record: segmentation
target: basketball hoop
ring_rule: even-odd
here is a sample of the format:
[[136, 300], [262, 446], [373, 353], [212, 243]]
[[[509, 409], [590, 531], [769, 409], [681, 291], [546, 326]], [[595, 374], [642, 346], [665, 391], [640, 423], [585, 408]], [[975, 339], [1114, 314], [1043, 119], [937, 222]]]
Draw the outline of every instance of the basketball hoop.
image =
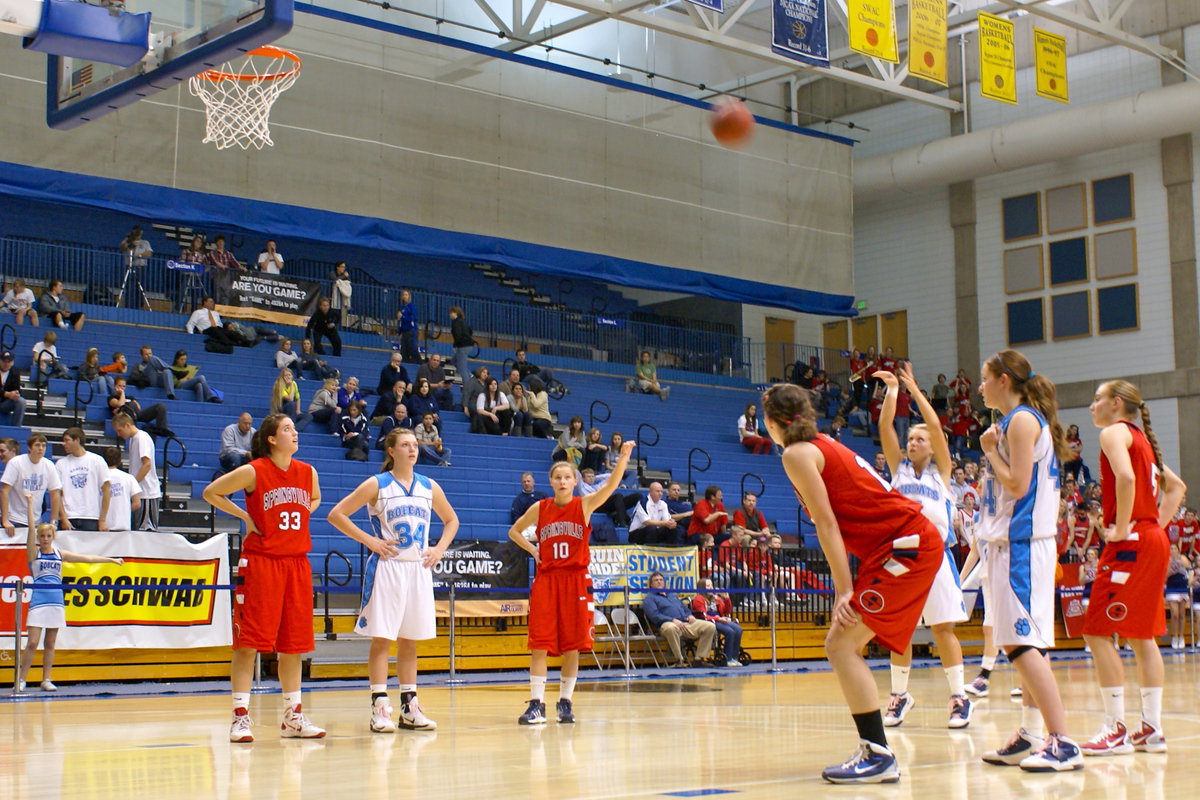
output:
[[214, 142], [219, 150], [237, 145], [246, 150], [252, 145], [258, 149], [272, 144], [269, 128], [269, 114], [275, 100], [295, 83], [302, 65], [301, 59], [293, 53], [267, 44], [250, 51], [236, 70], [230, 61], [217, 70], [207, 70], [189, 78], [189, 92], [203, 101], [206, 108], [206, 135], [202, 143]]

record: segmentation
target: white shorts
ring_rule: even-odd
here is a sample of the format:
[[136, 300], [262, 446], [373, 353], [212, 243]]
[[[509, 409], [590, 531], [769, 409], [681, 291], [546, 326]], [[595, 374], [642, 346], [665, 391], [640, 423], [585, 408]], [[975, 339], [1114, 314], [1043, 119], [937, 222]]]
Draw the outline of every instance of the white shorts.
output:
[[943, 560], [928, 594], [923, 610], [920, 624], [930, 626], [947, 623], [965, 622], [968, 618], [958, 577], [958, 572], [950, 551], [945, 551]]
[[391, 640], [400, 639], [421, 640], [434, 638], [436, 634], [436, 621], [432, 572], [417, 561], [380, 560], [373, 553], [368, 560], [364, 581], [363, 602], [355, 629], [357, 634]]
[[979, 542], [979, 559], [971, 570], [962, 581], [962, 589], [964, 593], [978, 590], [982, 598], [984, 610], [983, 626], [991, 627], [993, 615], [991, 593], [987, 573], [987, 559], [988, 545], [983, 542]]
[[987, 562], [993, 613], [992, 624], [995, 645], [1002, 647], [1027, 646], [1046, 649], [1054, 647], [1054, 585], [1057, 551], [1053, 537], [1023, 542], [990, 542]]
[[44, 629], [53, 629], [66, 627], [65, 614], [65, 605], [49, 604], [29, 608], [25, 623], [27, 627], [36, 627]]

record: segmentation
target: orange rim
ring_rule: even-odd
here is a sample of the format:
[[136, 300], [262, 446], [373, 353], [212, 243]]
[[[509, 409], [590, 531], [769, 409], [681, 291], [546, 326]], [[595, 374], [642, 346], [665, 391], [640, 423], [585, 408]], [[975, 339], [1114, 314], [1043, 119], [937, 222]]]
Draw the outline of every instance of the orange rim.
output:
[[206, 70], [199, 73], [199, 77], [215, 82], [226, 80], [253, 81], [271, 81], [297, 74], [303, 65], [301, 60], [295, 53], [270, 45], [264, 45], [248, 52], [247, 56], [257, 56], [273, 58], [282, 58], [294, 62], [294, 66], [287, 70], [275, 73], [263, 75], [245, 75], [214, 70]]

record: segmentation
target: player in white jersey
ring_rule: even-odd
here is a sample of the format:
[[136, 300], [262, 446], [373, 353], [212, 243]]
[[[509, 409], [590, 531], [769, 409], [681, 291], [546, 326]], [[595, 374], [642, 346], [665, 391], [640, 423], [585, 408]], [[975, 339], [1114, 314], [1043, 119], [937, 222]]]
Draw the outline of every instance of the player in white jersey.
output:
[[[365, 569], [362, 604], [355, 631], [372, 638], [368, 667], [371, 690], [372, 714], [370, 729], [375, 732], [395, 732], [387, 690], [388, 659], [392, 641], [397, 643], [397, 671], [401, 695], [400, 727], [413, 730], [436, 730], [436, 723], [424, 715], [416, 699], [417, 663], [417, 640], [435, 638], [436, 628], [432, 567], [440, 560], [456, 534], [460, 522], [438, 483], [413, 470], [420, 452], [413, 430], [395, 427], [386, 438], [383, 472], [366, 480], [331, 510], [329, 520], [334, 526], [372, 551]], [[350, 521], [351, 515], [367, 505], [376, 532], [372, 536]], [[436, 545], [428, 545], [433, 512], [440, 518], [444, 529]]]
[[[969, 725], [973, 705], [964, 690], [962, 651], [953, 626], [968, 619], [951, 548], [957, 542], [951, 523], [954, 501], [949, 485], [952, 468], [950, 452], [936, 412], [921, 392], [912, 372], [911, 364], [902, 361], [896, 373], [882, 372], [876, 374], [887, 387], [879, 423], [881, 445], [892, 475], [892, 488], [919, 503], [925, 517], [935, 524], [945, 545], [942, 563], [925, 602], [921, 623], [931, 629], [949, 686], [949, 728], [960, 729]], [[891, 654], [891, 694], [884, 718], [886, 727], [898, 727], [916, 703], [907, 688], [913, 652], [911, 641], [904, 652]], [[925, 423], [908, 428], [906, 449], [903, 453], [893, 421], [901, 382], [920, 410]]]
[[983, 641], [983, 650], [980, 673], [963, 689], [969, 694], [978, 699], [989, 695], [990, 677], [1000, 651], [996, 645], [992, 627], [993, 603], [987, 578], [987, 544], [980, 539], [975, 493], [971, 491], [963, 495], [963, 507], [956, 512], [955, 526], [970, 548], [960, 573], [960, 582], [963, 592], [979, 590], [984, 606], [984, 616], [982, 625]]
[[1029, 771], [1064, 771], [1082, 768], [1083, 759], [1078, 745], [1067, 737], [1065, 712], [1047, 652], [1054, 643], [1054, 584], [1057, 555], [1055, 537], [1059, 496], [1059, 459], [1067, 453], [1064, 433], [1057, 419], [1056, 389], [1051, 381], [1034, 373], [1028, 361], [1018, 351], [1003, 350], [982, 364], [980, 390], [986, 405], [1003, 416], [983, 433], [980, 443], [991, 467], [983, 485], [980, 536], [988, 544], [987, 567], [993, 605], [993, 628], [996, 639], [1018, 671], [1024, 691], [1022, 726], [1004, 746], [983, 756], [986, 763], [1019, 766]]

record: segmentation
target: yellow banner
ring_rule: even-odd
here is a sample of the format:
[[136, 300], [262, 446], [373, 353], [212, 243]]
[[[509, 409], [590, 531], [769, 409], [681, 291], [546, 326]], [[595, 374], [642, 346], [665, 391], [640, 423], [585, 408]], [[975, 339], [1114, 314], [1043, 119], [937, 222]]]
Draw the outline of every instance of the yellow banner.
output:
[[589, 571], [592, 576], [595, 604], [599, 606], [623, 605], [624, 601], [624, 590], [628, 587], [631, 603], [640, 603], [643, 599], [650, 575], [656, 571], [664, 574], [667, 591], [694, 594], [698, 572], [697, 548], [660, 547], [639, 545], [592, 545], [590, 549], [591, 560]]
[[[488, 618], [514, 616], [528, 616], [529, 600], [522, 598], [500, 600], [456, 600], [455, 607], [455, 618]], [[435, 600], [436, 617], [449, 617], [449, 600]]]
[[899, 60], [894, 10], [892, 0], [847, 0], [847, 8], [849, 43], [851, 49], [866, 56], [897, 64]]
[[981, 93], [984, 97], [1013, 105], [1017, 103], [1014, 33], [1014, 23], [1002, 18], [981, 12], [978, 14]]
[[946, 14], [947, 6], [945, 0], [909, 0], [909, 73], [947, 87], [947, 31]]
[[1069, 103], [1069, 96], [1067, 74], [1067, 58], [1065, 38], [1039, 29], [1033, 28], [1035, 53], [1036, 95], [1063, 103]]
[[205, 625], [212, 623], [216, 595], [214, 591], [189, 588], [197, 584], [218, 585], [219, 559], [193, 561], [126, 557], [123, 565], [72, 563], [64, 567], [63, 583], [74, 587], [65, 591], [65, 608], [67, 623], [72, 627], [123, 625], [179, 626]]

